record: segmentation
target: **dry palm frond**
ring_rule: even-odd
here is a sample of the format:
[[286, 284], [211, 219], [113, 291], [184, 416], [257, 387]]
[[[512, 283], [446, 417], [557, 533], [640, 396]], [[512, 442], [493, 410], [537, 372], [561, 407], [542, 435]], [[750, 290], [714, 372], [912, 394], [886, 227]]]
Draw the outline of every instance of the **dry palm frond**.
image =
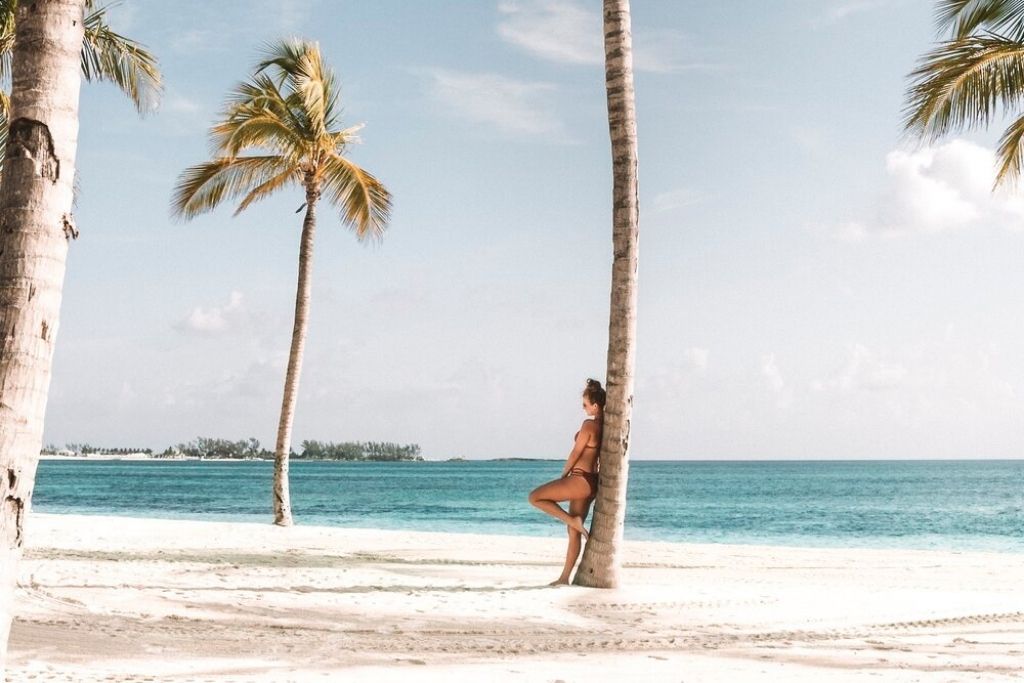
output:
[[390, 194], [378, 180], [342, 155], [347, 145], [353, 142], [360, 125], [338, 130], [338, 90], [333, 73], [324, 64], [317, 44], [291, 40], [268, 46], [251, 79], [232, 89], [219, 120], [211, 129], [211, 149], [214, 160], [187, 169], [179, 179], [172, 202], [172, 214], [186, 219], [214, 208], [225, 200], [242, 197], [235, 214], [293, 182], [317, 189], [328, 201], [340, 207], [343, 222], [351, 226], [360, 239], [381, 237], [390, 213]]

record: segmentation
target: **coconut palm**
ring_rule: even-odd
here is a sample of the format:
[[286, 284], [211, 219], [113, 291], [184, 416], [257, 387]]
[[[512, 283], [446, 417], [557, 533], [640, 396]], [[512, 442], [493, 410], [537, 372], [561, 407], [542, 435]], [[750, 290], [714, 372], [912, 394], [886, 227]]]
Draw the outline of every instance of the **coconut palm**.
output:
[[607, 371], [607, 393], [600, 460], [600, 477], [591, 532], [575, 580], [576, 584], [594, 587], [613, 588], [619, 584], [620, 554], [625, 513], [628, 470], [628, 453], [633, 397], [636, 335], [637, 276], [638, 252], [637, 148], [630, 12], [629, 0], [604, 0], [604, 27], [606, 90], [613, 164], [613, 259]]
[[948, 37], [925, 55], [910, 76], [904, 124], [908, 134], [931, 143], [950, 132], [988, 126], [996, 116], [1016, 116], [1002, 134], [997, 151], [998, 168], [995, 186], [1014, 182], [1020, 177], [1024, 158], [1024, 117], [1020, 112], [1024, 91], [1024, 0], [940, 0], [937, 4], [937, 23]]
[[305, 212], [300, 240], [298, 279], [293, 332], [276, 442], [273, 502], [275, 525], [292, 525], [288, 480], [288, 465], [292, 426], [308, 322], [312, 264], [317, 205], [322, 196], [341, 210], [341, 221], [351, 227], [360, 240], [381, 237], [390, 213], [390, 194], [378, 180], [344, 156], [360, 127], [339, 128], [338, 88], [332, 71], [323, 64], [317, 43], [289, 40], [269, 47], [250, 80], [238, 86], [230, 95], [221, 119], [211, 130], [214, 159], [189, 168], [180, 176], [172, 202], [172, 212], [187, 220], [228, 200], [240, 199], [235, 215], [255, 202], [291, 185], [299, 185], [305, 192]]
[[0, 673], [2, 669], [11, 619], [13, 587], [42, 439], [43, 426], [62, 291], [69, 237], [74, 231], [71, 215], [78, 125], [78, 101], [82, 71], [80, 65], [85, 0], [52, 0], [32, 2], [32, 11], [18, 10], [17, 37], [10, 59], [12, 120], [6, 169], [0, 176], [0, 216], [3, 222], [3, 242], [0, 254], [0, 345], [0, 582]]
[[[81, 49], [81, 72], [86, 81], [108, 81], [117, 85], [131, 100], [140, 113], [151, 110], [157, 103], [161, 87], [161, 77], [156, 58], [139, 43], [114, 31], [108, 23], [108, 10], [118, 3], [97, 6], [94, 0], [86, 0], [83, 39]], [[11, 61], [14, 46], [16, 9], [19, 0], [0, 0], [0, 82], [4, 87], [0, 87], [0, 165], [6, 144], [9, 111], [9, 100], [5, 87], [10, 81]]]

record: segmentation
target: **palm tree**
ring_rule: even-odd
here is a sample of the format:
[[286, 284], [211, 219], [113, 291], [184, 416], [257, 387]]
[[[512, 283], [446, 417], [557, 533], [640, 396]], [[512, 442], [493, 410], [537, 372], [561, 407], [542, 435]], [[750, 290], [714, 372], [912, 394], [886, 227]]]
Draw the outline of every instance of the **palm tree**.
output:
[[[139, 43], [116, 32], [109, 26], [107, 12], [117, 2], [97, 7], [94, 0], [86, 0], [83, 39], [81, 47], [81, 76], [87, 81], [110, 81], [117, 85], [129, 98], [141, 114], [154, 108], [159, 98], [162, 80], [156, 58]], [[15, 20], [18, 0], [0, 0], [0, 84], [9, 83], [15, 32]], [[6, 143], [10, 105], [6, 90], [0, 86], [0, 170]]]
[[628, 453], [633, 397], [635, 356], [638, 247], [637, 146], [634, 89], [633, 83], [630, 8], [628, 0], [604, 0], [604, 29], [606, 90], [613, 164], [613, 259], [607, 370], [607, 394], [600, 461], [600, 480], [590, 536], [575, 578], [575, 584], [594, 587], [613, 588], [619, 584], [620, 554], [625, 513], [628, 470]]
[[339, 129], [338, 89], [332, 71], [323, 64], [318, 44], [291, 39], [269, 47], [250, 80], [238, 86], [229, 98], [221, 120], [210, 129], [215, 159], [186, 169], [179, 179], [171, 205], [174, 215], [187, 219], [214, 208], [224, 201], [241, 198], [236, 215], [256, 201], [295, 183], [305, 190], [305, 213], [300, 241], [298, 279], [293, 331], [276, 442], [273, 494], [274, 524], [285, 526], [293, 524], [287, 478], [292, 426], [308, 322], [312, 263], [317, 204], [323, 194], [331, 204], [341, 207], [341, 221], [354, 229], [358, 239], [381, 238], [390, 212], [390, 192], [374, 177], [344, 156], [360, 126]]
[[1021, 101], [1024, 96], [1024, 3], [1020, 0], [939, 0], [937, 4], [937, 20], [940, 30], [948, 32], [948, 37], [922, 58], [918, 66], [910, 75], [904, 123], [906, 131], [915, 138], [932, 142], [952, 131], [988, 126], [997, 115], [1017, 116], [1002, 134], [997, 151], [998, 169], [994, 186], [1015, 182], [1020, 177], [1024, 158], [1024, 116], [1020, 116]]
[[4, 661], [10, 625], [14, 581], [40, 450], [68, 245], [73, 226], [71, 216], [78, 123], [78, 104], [81, 75], [80, 59], [85, 0], [51, 0], [33, 2], [30, 10], [19, 8], [11, 64], [12, 85], [7, 167], [0, 177], [0, 218], [4, 232], [0, 258], [0, 410], [0, 672]]

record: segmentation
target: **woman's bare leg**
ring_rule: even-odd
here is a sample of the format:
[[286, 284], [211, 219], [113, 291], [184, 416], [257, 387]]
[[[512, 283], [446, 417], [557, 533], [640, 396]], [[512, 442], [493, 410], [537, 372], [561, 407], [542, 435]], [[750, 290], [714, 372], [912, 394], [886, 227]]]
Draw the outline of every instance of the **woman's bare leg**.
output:
[[[568, 530], [568, 544], [565, 562], [561, 575], [550, 585], [567, 585], [581, 550], [583, 533], [569, 525]], [[570, 501], [568, 515], [579, 520], [581, 527], [588, 516], [590, 508], [590, 498], [586, 499], [578, 499]]]
[[582, 477], [568, 477], [549, 482], [535, 489], [529, 494], [529, 502], [542, 511], [581, 533], [586, 534], [580, 516], [567, 513], [557, 502], [585, 498], [590, 494], [589, 485]]

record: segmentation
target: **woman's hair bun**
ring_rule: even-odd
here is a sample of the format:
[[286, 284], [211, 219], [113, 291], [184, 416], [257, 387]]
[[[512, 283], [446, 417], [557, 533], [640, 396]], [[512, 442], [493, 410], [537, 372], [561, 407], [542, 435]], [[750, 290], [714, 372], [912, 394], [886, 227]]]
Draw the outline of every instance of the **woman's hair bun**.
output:
[[599, 381], [588, 377], [584, 392], [584, 396], [592, 403], [595, 403], [603, 408], [605, 404], [606, 392]]

